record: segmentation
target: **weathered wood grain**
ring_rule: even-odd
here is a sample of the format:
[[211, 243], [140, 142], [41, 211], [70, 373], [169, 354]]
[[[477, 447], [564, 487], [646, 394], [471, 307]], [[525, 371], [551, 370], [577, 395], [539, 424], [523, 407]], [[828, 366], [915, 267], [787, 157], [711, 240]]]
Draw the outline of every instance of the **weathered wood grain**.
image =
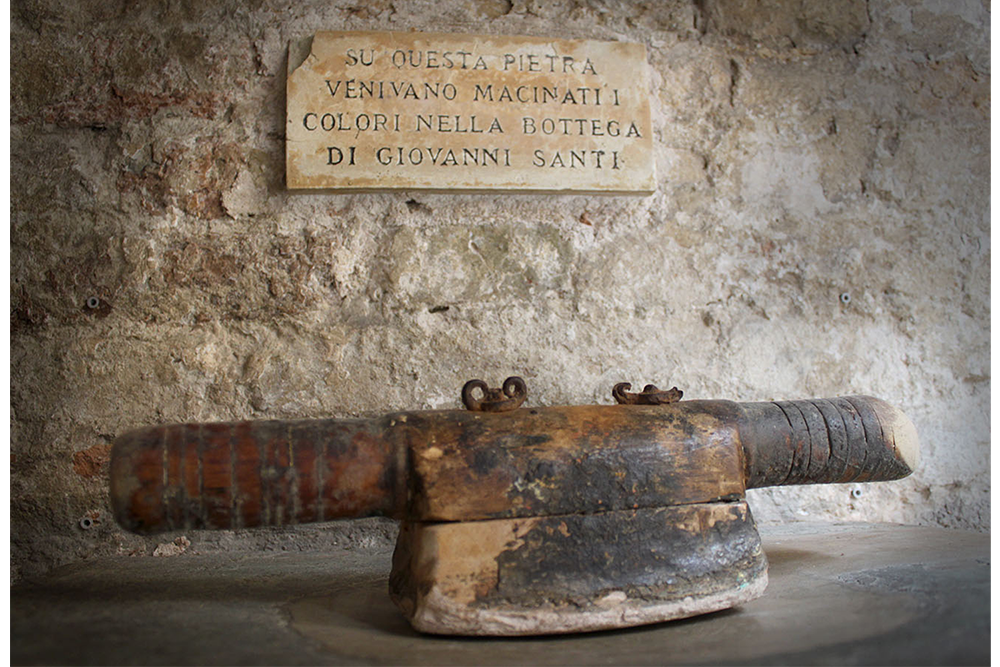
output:
[[498, 412], [440, 411], [391, 414], [378, 419], [169, 425], [138, 430], [117, 439], [112, 452], [112, 502], [119, 524], [136, 532], [199, 528], [233, 528], [313, 522], [379, 514], [403, 519], [390, 578], [390, 595], [419, 631], [450, 634], [515, 635], [589, 631], [663, 621], [730, 607], [760, 595], [766, 585], [766, 561], [744, 496], [746, 488], [770, 485], [895, 479], [907, 475], [918, 464], [917, 439], [912, 423], [897, 409], [869, 396], [766, 403], [691, 401], [666, 404], [532, 408]]
[[234, 528], [314, 522], [378, 514], [418, 521], [461, 521], [630, 510], [743, 498], [746, 488], [772, 485], [897, 479], [910, 473], [918, 460], [916, 435], [911, 422], [897, 409], [869, 396], [770, 403], [736, 403], [725, 401], [683, 401], [669, 404], [524, 408], [498, 413], [451, 410], [392, 414], [373, 420], [311, 420], [172, 425], [141, 429], [117, 439], [112, 454], [112, 502], [121, 526], [139, 532], [200, 528]]
[[139, 534], [181, 529], [219, 529], [276, 526], [373, 515], [402, 516], [407, 494], [403, 445], [383, 438], [392, 432], [391, 425], [380, 420], [305, 420], [294, 422], [263, 421], [208, 424], [180, 424], [151, 427], [127, 433], [114, 443], [111, 467], [111, 499], [116, 518], [122, 526]]
[[660, 406], [588, 406], [523, 409], [505, 413], [417, 413], [408, 416], [411, 474], [411, 506], [409, 517], [416, 520], [447, 521], [599, 512], [710, 501], [743, 495], [743, 468], [736, 427], [736, 403], [692, 401]]
[[740, 404], [741, 413], [739, 431], [746, 462], [746, 488], [797, 484], [884, 481], [899, 479], [910, 474], [919, 463], [919, 446], [915, 428], [902, 411], [876, 398], [864, 396], [849, 396], [840, 398]]

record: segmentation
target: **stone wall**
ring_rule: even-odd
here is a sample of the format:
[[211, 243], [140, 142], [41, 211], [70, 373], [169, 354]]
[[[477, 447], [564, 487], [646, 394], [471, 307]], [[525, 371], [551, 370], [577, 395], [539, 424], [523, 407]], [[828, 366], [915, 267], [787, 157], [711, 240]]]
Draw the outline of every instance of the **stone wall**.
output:
[[[57, 564], [108, 553], [151, 554], [160, 541], [123, 534], [107, 516], [107, 459], [113, 437], [132, 427], [170, 421], [368, 415], [399, 409], [458, 407], [458, 390], [468, 378], [526, 377], [533, 405], [606, 402], [616, 381], [680, 386], [687, 397], [756, 400], [867, 393], [904, 407], [922, 435], [923, 467], [902, 483], [761, 490], [749, 494], [759, 520], [827, 519], [901, 522], [989, 530], [989, 4], [975, 0], [814, 0], [619, 2], [612, 0], [474, 0], [75, 2], [16, 0], [12, 6], [11, 181], [11, 542], [14, 577], [36, 575]], [[322, 29], [497, 33], [642, 42], [651, 62], [658, 187], [650, 197], [424, 194], [289, 194], [283, 183], [284, 81], [287, 43]], [[186, 535], [194, 549], [343, 547], [392, 539], [391, 523], [369, 520], [298, 529]]]

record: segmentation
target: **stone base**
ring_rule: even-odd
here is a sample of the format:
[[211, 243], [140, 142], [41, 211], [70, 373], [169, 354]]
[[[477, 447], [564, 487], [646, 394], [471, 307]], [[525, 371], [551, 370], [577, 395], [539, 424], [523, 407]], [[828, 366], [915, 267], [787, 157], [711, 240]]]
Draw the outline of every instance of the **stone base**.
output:
[[445, 523], [403, 523], [393, 560], [389, 594], [417, 630], [437, 634], [511, 636], [596, 631], [678, 619], [732, 607], [761, 596], [767, 584], [767, 565], [753, 519], [745, 502], [699, 504], [587, 515], [567, 515], [527, 519]]

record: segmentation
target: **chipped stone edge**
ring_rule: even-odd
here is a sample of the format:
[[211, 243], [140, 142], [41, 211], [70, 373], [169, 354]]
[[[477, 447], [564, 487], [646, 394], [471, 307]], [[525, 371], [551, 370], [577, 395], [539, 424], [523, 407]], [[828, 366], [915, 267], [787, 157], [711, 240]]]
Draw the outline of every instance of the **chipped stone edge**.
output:
[[289, 41], [288, 48], [288, 66], [287, 70], [288, 76], [291, 76], [306, 60], [311, 54], [313, 42], [315, 34], [310, 36], [294, 40]]

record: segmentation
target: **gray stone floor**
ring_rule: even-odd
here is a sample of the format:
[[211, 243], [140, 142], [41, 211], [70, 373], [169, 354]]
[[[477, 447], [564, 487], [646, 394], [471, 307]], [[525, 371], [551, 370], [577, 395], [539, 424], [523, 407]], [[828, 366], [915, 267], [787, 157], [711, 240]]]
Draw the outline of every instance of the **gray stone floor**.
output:
[[795, 524], [761, 529], [770, 565], [770, 584], [765, 596], [739, 608], [692, 619], [633, 629], [570, 636], [509, 639], [483, 639], [422, 636], [411, 630], [385, 594], [391, 552], [362, 550], [284, 554], [185, 554], [168, 558], [117, 558], [81, 563], [58, 570], [42, 580], [13, 587], [11, 593], [12, 664], [232, 664], [236, 665], [357, 664], [573, 664], [577, 665], [668, 664], [980, 664], [989, 663], [989, 535], [933, 528], [856, 524]]

